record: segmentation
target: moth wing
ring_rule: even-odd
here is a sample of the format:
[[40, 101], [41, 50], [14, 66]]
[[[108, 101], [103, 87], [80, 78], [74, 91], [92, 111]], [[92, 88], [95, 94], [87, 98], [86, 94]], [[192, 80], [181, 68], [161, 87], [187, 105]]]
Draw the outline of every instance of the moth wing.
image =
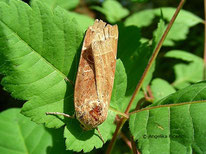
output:
[[114, 77], [115, 71], [116, 58], [117, 48], [117, 43], [118, 33], [117, 26], [106, 25], [106, 23], [100, 20], [95, 20], [94, 25], [89, 27], [86, 33], [83, 44], [79, 65], [75, 86], [74, 97], [75, 110], [77, 119], [82, 123], [87, 130], [97, 127], [100, 124], [106, 119], [113, 86]]
[[107, 104], [109, 104], [111, 97], [112, 90], [113, 86], [115, 71], [116, 63], [117, 43], [118, 35], [118, 31], [117, 26], [114, 26], [108, 25], [98, 34], [97, 34], [100, 39], [96, 41], [93, 41], [91, 45], [94, 59], [95, 75], [97, 92], [99, 100], [102, 101], [107, 102]]

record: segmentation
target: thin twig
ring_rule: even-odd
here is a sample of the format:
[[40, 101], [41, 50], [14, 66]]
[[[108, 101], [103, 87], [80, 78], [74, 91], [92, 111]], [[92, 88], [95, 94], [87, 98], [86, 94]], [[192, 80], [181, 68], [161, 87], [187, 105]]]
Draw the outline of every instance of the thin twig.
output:
[[206, 80], [206, 0], [204, 0], [204, 13], [205, 17], [204, 24], [204, 32], [205, 30], [204, 35], [204, 60], [203, 73], [203, 80]]
[[126, 121], [128, 119], [124, 118], [121, 118], [120, 122], [118, 123], [117, 124], [116, 129], [114, 133], [111, 141], [110, 142], [109, 146], [107, 148], [106, 154], [110, 154], [114, 144], [116, 141], [117, 135], [118, 137], [119, 129], [120, 131], [123, 125]]
[[161, 105], [150, 107], [145, 108], [131, 112], [130, 112], [129, 116], [130, 115], [140, 112], [144, 111], [149, 110], [160, 108], [167, 107], [172, 107], [185, 105], [192, 104], [205, 103], [206, 101], [206, 100], [199, 100], [199, 101], [185, 102], [180, 103], [176, 104], [171, 104]]
[[154, 101], [154, 97], [150, 86], [148, 84], [147, 89], [147, 91], [149, 95], [150, 101], [153, 102]]
[[[140, 80], [137, 85], [135, 90], [127, 107], [125, 111], [125, 114], [128, 114], [133, 102], [141, 87], [146, 76], [154, 61], [159, 52], [160, 49], [166, 37], [174, 22], [183, 5], [185, 1], [186, 0], [181, 0], [174, 14], [165, 31], [153, 53], [151, 59], [150, 59], [148, 64]], [[106, 152], [107, 154], [111, 153], [113, 146], [116, 140], [117, 136], [119, 132], [123, 126], [127, 119], [123, 118], [122, 119], [118, 125], [117, 124], [116, 129], [111, 141], [108, 147]]]
[[132, 148], [133, 154], [140, 154], [140, 153], [137, 149], [134, 139], [134, 137], [132, 135], [131, 138]]
[[132, 150], [132, 145], [130, 140], [121, 132], [120, 131], [120, 136], [130, 149]]
[[165, 31], [163, 35], [158, 43], [157, 47], [155, 48], [154, 53], [153, 53], [151, 58], [148, 63], [148, 64], [138, 84], [137, 85], [136, 89], [135, 90], [129, 103], [125, 112], [127, 114], [129, 111], [135, 98], [135, 97], [138, 93], [142, 85], [144, 80], [152, 65], [159, 52], [160, 48], [161, 48], [164, 41], [175, 20], [183, 5], [185, 0], [181, 0], [181, 1], [178, 6], [174, 14]]
[[128, 115], [123, 112], [123, 113], [119, 111], [118, 111], [115, 109], [111, 107], [109, 107], [110, 110], [117, 113], [117, 114], [122, 116], [128, 119], [129, 118]]

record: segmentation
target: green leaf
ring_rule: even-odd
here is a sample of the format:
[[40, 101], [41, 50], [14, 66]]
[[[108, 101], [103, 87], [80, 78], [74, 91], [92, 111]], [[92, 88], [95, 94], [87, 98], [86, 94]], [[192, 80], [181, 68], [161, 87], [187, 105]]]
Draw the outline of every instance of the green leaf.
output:
[[[206, 133], [206, 124], [202, 122], [206, 120], [205, 116], [206, 108], [206, 83], [205, 81], [193, 85], [179, 91], [153, 104], [149, 107], [132, 114], [130, 118], [129, 124], [131, 132], [135, 139], [138, 140], [138, 147], [143, 154], [152, 153], [160, 153], [164, 154], [175, 153], [206, 153], [206, 145], [204, 141]], [[166, 105], [164, 106], [158, 106], [160, 105]]]
[[[152, 44], [153, 52], [149, 53], [151, 54], [153, 53], [157, 46], [157, 45], [159, 42], [162, 36], [164, 31], [164, 27], [165, 25], [163, 20], [161, 18], [158, 24], [158, 26], [155, 33], [153, 37], [154, 37]], [[152, 78], [153, 74], [153, 73], [155, 70], [155, 61], [154, 61], [147, 75], [144, 80], [142, 87], [142, 88], [144, 92], [148, 91], [146, 89], [150, 82]], [[145, 67], [146, 69], [146, 66]]]
[[185, 40], [187, 37], [188, 32], [189, 34], [189, 27], [186, 27], [185, 24], [176, 22], [175, 23], [170, 30], [166, 38], [164, 43], [163, 44], [167, 46], [174, 46], [175, 44], [174, 40], [175, 41], [178, 41]]
[[187, 62], [199, 62], [203, 59], [193, 54], [186, 51], [180, 50], [171, 50], [167, 52], [164, 56], [166, 57], [180, 59]]
[[124, 112], [124, 111], [126, 107], [127, 103], [123, 103], [123, 99], [124, 100], [127, 87], [127, 77], [124, 67], [123, 62], [122, 64], [121, 60], [117, 60], [116, 65], [115, 77], [113, 89], [112, 94], [110, 105], [112, 107], [119, 111]]
[[140, 27], [149, 26], [152, 22], [153, 18], [155, 17], [154, 10], [150, 9], [141, 11], [138, 12], [133, 14], [127, 18], [126, 19], [124, 23], [127, 26], [134, 25], [138, 27]]
[[[69, 119], [65, 128], [65, 130], [64, 134], [66, 138], [66, 146], [68, 150], [73, 150], [78, 152], [82, 150], [82, 148], [84, 152], [88, 152], [95, 148], [93, 147], [98, 148], [102, 147], [103, 143], [100, 139], [99, 135], [97, 131], [98, 130], [85, 131], [80, 127], [80, 123], [75, 119]], [[125, 105], [128, 105], [121, 102], [123, 101], [126, 89], [126, 75], [123, 64], [121, 60], [117, 60], [116, 66], [115, 77], [114, 86], [111, 100], [110, 105], [119, 111], [124, 111], [125, 107]], [[116, 112], [115, 114], [112, 110], [108, 112], [107, 120], [102, 124], [98, 127], [104, 140], [105, 141], [110, 140], [115, 129], [114, 121]], [[86, 140], [88, 144], [84, 144]]]
[[0, 153], [5, 154], [20, 154], [18, 153], [25, 154], [29, 154], [27, 153], [36, 154], [45, 154], [48, 152], [47, 149], [48, 147], [52, 146], [52, 139], [51, 135], [47, 132], [43, 126], [44, 125], [38, 125], [33, 122], [31, 122], [29, 118], [27, 118], [19, 113], [20, 109], [12, 108], [14, 109], [9, 109], [4, 111], [0, 113], [0, 130], [1, 134], [0, 147]]
[[[135, 89], [148, 63], [153, 51], [152, 50], [151, 46], [149, 46], [148, 42], [144, 43], [141, 43], [140, 38], [140, 33], [139, 29], [135, 26], [131, 26], [125, 27], [123, 25], [119, 25], [119, 33], [118, 52], [118, 56], [122, 61], [125, 67], [126, 72], [127, 76], [127, 89], [125, 97], [123, 103], [125, 108], [124, 111], [126, 108], [126, 104], [128, 104]], [[152, 76], [153, 70], [154, 72], [154, 68], [153, 66], [149, 74], [146, 78], [144, 84], [144, 88], [149, 83]], [[135, 98], [134, 102], [138, 102], [144, 95], [141, 91]], [[131, 110], [135, 109], [137, 103], [133, 103]]]
[[174, 67], [175, 74], [176, 78], [174, 82], [173, 81], [173, 86], [179, 89], [183, 88], [189, 85], [191, 84], [189, 83], [193, 83], [201, 81], [203, 77], [203, 59], [197, 56], [192, 54], [185, 51], [177, 50], [173, 50], [168, 52], [165, 54], [165, 57], [175, 58], [180, 59], [184, 61], [189, 62], [188, 64], [182, 63], [176, 64]]
[[127, 75], [127, 89], [126, 96], [131, 96], [131, 95], [135, 89], [137, 84], [139, 81], [148, 63], [150, 56], [151, 58], [152, 51], [148, 44], [148, 43], [141, 44], [140, 41], [140, 32], [138, 28], [134, 26], [130, 26], [126, 27], [119, 25], [119, 33], [118, 52], [118, 56], [122, 61], [125, 67], [125, 68]]
[[80, 46], [83, 37], [82, 32], [77, 23], [73, 19], [68, 16], [67, 12], [60, 8], [55, 9], [53, 13], [46, 6], [39, 2], [33, 3], [34, 4], [32, 9], [26, 4], [20, 1], [11, 0], [9, 4], [1, 3], [0, 6], [0, 11], [2, 15], [0, 19], [0, 41], [2, 64], [1, 69], [5, 76], [2, 80], [2, 84], [7, 91], [11, 92], [11, 95], [15, 98], [29, 101], [22, 107], [22, 113], [38, 123], [45, 123], [47, 127], [59, 127], [64, 124], [62, 120], [54, 117], [55, 116], [46, 116], [44, 112], [55, 111], [69, 113], [73, 113], [73, 102], [72, 98], [73, 92], [73, 86], [69, 83], [67, 84], [64, 79], [67, 77], [74, 82], [75, 74], [77, 67], [77, 60], [74, 58]]
[[[76, 7], [76, 6], [79, 2], [79, 0], [51, 0], [39, 0], [37, 1], [41, 1], [45, 3], [45, 4], [53, 9], [54, 9], [58, 6], [59, 6], [66, 9], [70, 9], [74, 7]], [[95, 20], [90, 17], [86, 15], [81, 14], [69, 11], [68, 10], [69, 15], [71, 18], [75, 18], [75, 19], [78, 23], [81, 28], [82, 28], [83, 32], [86, 31], [89, 26], [93, 24], [94, 21]], [[32, 6], [34, 2], [38, 0], [33, 0], [29, 3], [31, 3]]]
[[[189, 32], [189, 28], [196, 25], [200, 23], [203, 23], [203, 20], [199, 17], [195, 15], [188, 11], [182, 9], [178, 15], [175, 21], [175, 22], [170, 30], [166, 39], [163, 45], [172, 46], [176, 43], [173, 41], [178, 41], [186, 39], [187, 35]], [[170, 21], [176, 9], [177, 8], [163, 7], [165, 8], [161, 8], [161, 10], [163, 13], [163, 17], [168, 21]], [[159, 16], [160, 16], [160, 12], [159, 9], [154, 9], [154, 13]]]
[[89, 26], [93, 25], [94, 21], [95, 20], [90, 17], [82, 14], [81, 14], [69, 11], [68, 14], [69, 12], [69, 16], [74, 17], [72, 18], [76, 18], [75, 19], [78, 23], [78, 25], [83, 29], [81, 30], [85, 32]]
[[130, 1], [137, 2], [145, 2], [149, 0], [132, 0]]
[[64, 129], [63, 127], [59, 129], [47, 129], [47, 130], [52, 136], [52, 143], [53, 145], [47, 148], [47, 153], [56, 154], [54, 153], [68, 154], [72, 154], [75, 152], [67, 150], [66, 149], [65, 144], [65, 140], [61, 139], [64, 137]]
[[126, 17], [129, 13], [129, 11], [125, 8], [123, 8], [119, 2], [115, 0], [105, 0], [102, 5], [102, 7], [96, 6], [92, 6], [92, 9], [96, 10], [100, 12], [105, 15], [107, 19], [110, 23], [114, 23], [121, 20], [122, 18]]
[[157, 28], [154, 32], [153, 37], [153, 42], [152, 43], [153, 49], [154, 51], [157, 46], [160, 40], [163, 35], [165, 28], [165, 23], [162, 17], [163, 16], [161, 16], [160, 20], [159, 20]]
[[[163, 45], [169, 46], [173, 46], [175, 43], [175, 41], [178, 41], [186, 39], [187, 35], [189, 32], [189, 28], [203, 22], [203, 20], [199, 17], [195, 15], [188, 11], [182, 9], [178, 15], [175, 21], [175, 22], [169, 32], [167, 37], [164, 42]], [[166, 19], [168, 21], [170, 21], [176, 9], [177, 8], [166, 7], [162, 7], [164, 8], [151, 9], [145, 10], [135, 13], [127, 18], [125, 22], [125, 25], [134, 25], [139, 27], [148, 26], [151, 24], [155, 16], [161, 16], [161, 12], [162, 10], [163, 18]]]
[[70, 154], [74, 152], [72, 152], [67, 150], [66, 152], [65, 148], [65, 144], [63, 139], [62, 141], [63, 135], [63, 129], [46, 129], [42, 125], [38, 125], [33, 122], [31, 122], [29, 118], [27, 118], [21, 114], [20, 113], [20, 109], [14, 108], [10, 109], [8, 109], [0, 113], [0, 129], [1, 133], [0, 148], [0, 153], [8, 154], [12, 153], [13, 154], [18, 153], [16, 154], [23, 153], [27, 154], [29, 153], [36, 154], [53, 153]]
[[[72, 9], [76, 7], [79, 3], [79, 0], [39, 0], [39, 1], [43, 2], [48, 6], [53, 9], [57, 7], [58, 6], [59, 6], [65, 9]], [[30, 3], [34, 3], [32, 2], [37, 1], [37, 0], [31, 0]]]
[[[191, 27], [196, 25], [200, 23], [203, 23], [203, 19], [202, 19], [194, 14], [188, 11], [182, 9], [178, 15], [175, 21], [175, 23], [180, 23], [185, 24], [186, 27]], [[163, 13], [163, 17], [169, 21], [170, 21], [176, 9], [177, 8], [166, 7], [165, 7], [161, 8], [161, 9]], [[154, 13], [159, 16], [160, 16], [160, 9], [158, 8], [154, 10]]]
[[[95, 148], [99, 148], [103, 146], [103, 142], [101, 140], [97, 130], [84, 131], [80, 126], [80, 123], [75, 119], [69, 119], [69, 121], [66, 127], [65, 128], [64, 135], [66, 138], [66, 146], [68, 150], [73, 150], [79, 152], [83, 149], [84, 152], [88, 152], [92, 150], [95, 146]], [[114, 121], [115, 117], [115, 113], [111, 111], [109, 111], [108, 114], [108, 116], [105, 122], [101, 124], [98, 128], [105, 142], [106, 141], [112, 138], [112, 134], [114, 133], [115, 127]]]
[[164, 80], [159, 78], [156, 78], [152, 80], [151, 86], [151, 90], [154, 97], [154, 102], [155, 102], [177, 91], [168, 83], [168, 82]]
[[0, 0], [0, 2], [4, 2], [8, 3], [10, 1], [8, 0]]
[[[7, 91], [15, 98], [28, 101], [24, 105], [21, 112], [37, 123], [43, 123], [50, 128], [58, 128], [66, 124], [70, 127], [65, 127], [65, 132], [71, 131], [79, 126], [79, 122], [75, 119], [77, 125], [66, 121], [66, 119], [62, 116], [46, 116], [45, 112], [61, 112], [73, 115], [74, 111], [73, 102], [73, 86], [65, 81], [66, 77], [74, 82], [77, 69], [78, 61], [79, 51], [83, 37], [83, 32], [76, 21], [62, 8], [58, 7], [52, 11], [44, 4], [38, 1], [32, 3], [32, 9], [26, 4], [20, 1], [11, 0], [9, 4], [4, 3], [0, 3], [0, 31], [0, 70], [5, 76], [2, 80], [2, 84]], [[91, 150], [95, 147], [98, 148], [102, 146], [102, 141], [97, 137], [96, 133], [90, 131], [90, 135], [87, 141], [79, 138], [79, 133], [73, 134], [73, 139], [86, 143], [91, 146], [80, 146], [81, 150], [87, 151]], [[114, 130], [113, 120], [109, 120], [109, 125], [106, 121], [100, 128], [101, 132], [106, 142], [111, 136], [111, 134]], [[72, 138], [68, 137], [66, 133], [65, 134], [67, 148], [75, 150], [77, 148], [72, 148], [73, 140], [71, 143]], [[114, 120], [114, 116], [110, 116], [110, 117]], [[72, 129], [68, 130], [71, 127]]]
[[[39, 0], [37, 1], [40, 1], [44, 2], [45, 4], [53, 9], [54, 9], [58, 6], [59, 6], [66, 9], [70, 9], [76, 7], [77, 4], [78, 6], [79, 0], [42, 0], [44, 1], [40, 0]], [[89, 26], [93, 24], [95, 20], [90, 17], [86, 15], [81, 14], [74, 12], [68, 11], [68, 13], [71, 18], [75, 18], [75, 19], [78, 23], [79, 27], [81, 27], [83, 32], [85, 32]], [[37, 0], [32, 0], [31, 5], [33, 5], [33, 2]]]
[[155, 62], [154, 62], [151, 67], [146, 77], [145, 78], [143, 83], [142, 86], [143, 91], [146, 92], [147, 91], [147, 87], [151, 81], [153, 76], [153, 72], [155, 71]]

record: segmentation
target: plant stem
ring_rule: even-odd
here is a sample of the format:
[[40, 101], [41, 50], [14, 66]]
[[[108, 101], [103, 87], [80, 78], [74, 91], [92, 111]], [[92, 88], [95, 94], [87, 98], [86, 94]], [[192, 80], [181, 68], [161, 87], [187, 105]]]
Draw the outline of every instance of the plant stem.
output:
[[205, 103], [206, 101], [206, 100], [199, 100], [199, 101], [185, 102], [176, 104], [172, 104], [160, 105], [151, 107], [145, 108], [131, 112], [129, 115], [130, 115], [140, 112], [148, 110], [150, 110], [158, 108], [168, 107], [172, 107], [186, 105], [190, 104]]
[[[125, 114], [128, 114], [134, 100], [136, 96], [140, 90], [140, 89], [147, 74], [159, 52], [160, 48], [161, 48], [164, 41], [175, 20], [183, 5], [185, 1], [186, 0], [181, 0], [175, 12], [166, 29], [153, 53], [150, 60], [149, 61], [147, 66], [140, 80], [137, 85], [135, 90], [127, 107], [125, 111]], [[113, 146], [116, 140], [117, 136], [119, 132], [123, 126], [127, 119], [123, 118], [122, 118], [116, 127], [116, 129], [112, 139], [108, 147], [106, 152], [107, 154], [111, 153]]]
[[205, 17], [204, 24], [204, 60], [203, 73], [203, 80], [206, 80], [206, 0], [204, 0], [204, 13]]
[[107, 148], [106, 154], [110, 154], [114, 144], [116, 142], [116, 138], [117, 138], [119, 132], [123, 126], [127, 119], [125, 118], [120, 118], [122, 119], [118, 122], [120, 123], [117, 123], [116, 129], [114, 133], [111, 141], [110, 142], [109, 146]]
[[128, 115], [119, 111], [118, 111], [111, 107], [109, 107], [110, 110], [117, 113], [118, 114], [128, 119], [130, 117]]
[[181, 0], [181, 1], [178, 6], [175, 12], [166, 29], [163, 35], [158, 43], [157, 47], [155, 48], [154, 52], [151, 57], [145, 70], [143, 73], [143, 74], [135, 90], [129, 103], [125, 112], [127, 114], [129, 111], [136, 95], [137, 95], [142, 85], [145, 78], [151, 67], [159, 52], [160, 48], [161, 48], [164, 41], [175, 20], [183, 5], [185, 0]]
[[132, 151], [132, 144], [130, 140], [121, 132], [120, 131], [120, 135], [122, 139], [127, 145]]
[[132, 148], [133, 154], [140, 154], [136, 147], [135, 140], [134, 142], [134, 137], [132, 135], [131, 138]]

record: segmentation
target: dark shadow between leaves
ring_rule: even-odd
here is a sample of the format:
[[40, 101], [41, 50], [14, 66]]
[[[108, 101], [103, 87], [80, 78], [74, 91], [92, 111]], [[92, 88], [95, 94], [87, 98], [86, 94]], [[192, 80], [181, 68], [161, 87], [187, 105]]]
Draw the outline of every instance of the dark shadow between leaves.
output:
[[[71, 83], [67, 82], [67, 90], [65, 94], [64, 101], [64, 113], [68, 114], [72, 116], [75, 114], [74, 107], [74, 89], [76, 76], [77, 74], [79, 62], [81, 50], [83, 42], [83, 39], [82, 42], [79, 47], [73, 60], [71, 68], [69, 73], [67, 77], [68, 77], [69, 81], [70, 79], [74, 84], [74, 85], [71, 85]], [[66, 127], [77, 139], [85, 141], [86, 140], [90, 138], [94, 135], [94, 130], [88, 131], [83, 130], [80, 126], [80, 124], [78, 120], [74, 118], [74, 119], [65, 117]]]
[[64, 138], [63, 136], [64, 128], [62, 127], [58, 129], [54, 129], [44, 128], [51, 134], [52, 138], [52, 146], [47, 147], [47, 152], [45, 153], [50, 154], [60, 153], [69, 154], [73, 154], [73, 152], [68, 150], [66, 150], [65, 142], [64, 142], [63, 138]]
[[78, 49], [74, 57], [71, 68], [67, 76], [67, 78], [73, 82], [75, 86], [75, 82], [78, 69], [79, 62], [81, 51], [81, 50], [83, 43], [83, 39], [79, 47], [78, 48]]
[[[66, 80], [65, 81], [67, 85], [66, 94], [65, 92], [64, 101], [64, 113], [69, 115], [72, 116], [75, 114], [74, 107], [74, 90], [76, 75], [78, 68], [80, 54], [82, 43], [83, 45], [83, 41], [82, 41], [74, 57], [71, 68], [67, 76], [68, 79], [73, 82], [73, 85], [69, 82]], [[64, 119], [67, 121], [66, 119], [70, 119], [65, 117]]]
[[89, 131], [86, 131], [82, 129], [78, 120], [76, 119], [69, 119], [67, 124], [66, 127], [70, 132], [73, 136], [74, 136], [79, 140], [85, 141], [92, 137], [94, 134], [94, 129]]
[[145, 69], [152, 54], [151, 46], [150, 48], [148, 42], [142, 44], [140, 40], [141, 36], [140, 29], [136, 26], [128, 26], [126, 27], [122, 24], [118, 24], [119, 28], [119, 32], [118, 51], [118, 56], [122, 61], [124, 65], [127, 75], [127, 87], [126, 96], [131, 96], [134, 91], [136, 87], [136, 86], [140, 79]]

